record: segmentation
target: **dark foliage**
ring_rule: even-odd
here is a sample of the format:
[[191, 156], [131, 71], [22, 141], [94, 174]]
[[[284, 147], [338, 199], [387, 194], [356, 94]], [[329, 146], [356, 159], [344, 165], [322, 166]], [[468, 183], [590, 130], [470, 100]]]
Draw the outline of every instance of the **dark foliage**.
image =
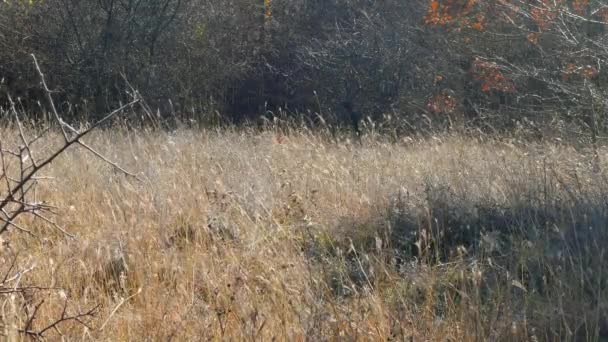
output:
[[352, 114], [377, 121], [390, 116], [407, 122], [412, 128], [424, 123], [451, 128], [454, 124], [513, 129], [524, 122], [575, 124], [596, 135], [606, 125], [605, 73], [600, 66], [606, 60], [605, 27], [600, 4], [579, 1], [552, 3], [540, 0], [532, 4], [521, 2], [472, 1], [448, 0], [439, 1], [297, 0], [252, 1], [238, 0], [71, 0], [21, 1], [13, 0], [0, 2], [0, 103], [6, 105], [8, 93], [33, 112], [39, 112], [42, 95], [28, 55], [36, 54], [53, 87], [58, 106], [67, 117], [90, 120], [130, 98], [129, 91], [136, 88], [154, 112], [208, 124], [222, 122], [249, 122], [281, 112], [306, 117], [310, 123], [343, 123], [357, 130]]

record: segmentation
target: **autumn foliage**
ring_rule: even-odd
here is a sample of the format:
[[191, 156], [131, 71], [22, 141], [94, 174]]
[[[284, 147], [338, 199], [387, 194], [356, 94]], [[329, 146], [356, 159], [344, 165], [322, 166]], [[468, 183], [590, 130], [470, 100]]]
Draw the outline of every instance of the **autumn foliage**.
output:
[[448, 114], [453, 112], [457, 107], [457, 101], [455, 97], [448, 91], [443, 91], [439, 94], [435, 95], [428, 100], [427, 105], [428, 110], [435, 114]]
[[432, 25], [445, 25], [454, 23], [456, 21], [462, 21], [467, 19], [464, 19], [475, 11], [478, 0], [449, 0], [445, 1], [437, 0], [431, 0], [429, 4], [428, 12], [425, 18], [425, 23]]
[[[458, 51], [463, 58], [469, 61], [469, 67], [462, 70], [470, 76], [469, 86], [492, 99], [500, 93], [500, 105], [507, 105], [511, 112], [518, 107], [524, 114], [528, 107], [537, 106], [541, 103], [544, 109], [563, 110], [564, 103], [576, 104], [580, 111], [591, 103], [603, 96], [605, 83], [601, 65], [607, 58], [603, 42], [605, 29], [608, 24], [607, 7], [600, 2], [585, 0], [479, 0], [475, 1], [453, 0], [428, 0], [424, 22], [428, 27], [442, 29], [443, 35], [448, 35], [453, 51]], [[457, 95], [457, 103], [469, 102], [470, 93], [461, 92]], [[459, 73], [453, 73], [451, 79], [463, 80], [455, 76]], [[438, 106], [430, 106], [430, 110], [437, 111]], [[450, 87], [458, 90], [458, 83]], [[582, 89], [592, 87], [590, 92]], [[524, 98], [536, 99], [528, 102]]]
[[471, 71], [475, 80], [479, 81], [482, 92], [489, 92], [493, 90], [507, 92], [511, 92], [515, 91], [515, 86], [512, 80], [505, 76], [497, 63], [476, 58], [473, 63], [473, 67]]

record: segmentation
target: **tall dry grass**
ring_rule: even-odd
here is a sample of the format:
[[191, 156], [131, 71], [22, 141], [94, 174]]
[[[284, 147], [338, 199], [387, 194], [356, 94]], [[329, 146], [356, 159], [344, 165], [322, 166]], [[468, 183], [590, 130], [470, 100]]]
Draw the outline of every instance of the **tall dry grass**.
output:
[[[515, 142], [448, 136], [388, 143], [371, 137], [360, 142], [339, 141], [306, 132], [193, 131], [182, 129], [172, 133], [121, 130], [97, 132], [86, 141], [128, 170], [138, 173], [142, 181], [129, 178], [83, 150], [70, 150], [45, 171], [52, 179], [42, 183], [38, 195], [59, 208], [58, 224], [78, 237], [72, 240], [36, 220], [23, 221], [40, 239], [13, 232], [5, 236], [0, 256], [5, 262], [17, 254], [20, 268], [35, 267], [23, 276], [22, 283], [59, 289], [2, 298], [0, 317], [9, 340], [25, 339], [19, 332], [34, 305], [44, 300], [33, 326], [42, 326], [62, 312], [64, 300], [69, 299], [68, 311], [101, 306], [89, 328], [69, 322], [46, 334], [52, 340], [62, 335], [71, 340], [439, 340], [444, 341], [513, 340], [597, 340], [608, 334], [606, 252], [608, 214], [605, 149], [599, 149], [599, 161], [591, 150], [553, 143], [520, 144]], [[2, 138], [16, 134], [13, 129], [2, 129]]]

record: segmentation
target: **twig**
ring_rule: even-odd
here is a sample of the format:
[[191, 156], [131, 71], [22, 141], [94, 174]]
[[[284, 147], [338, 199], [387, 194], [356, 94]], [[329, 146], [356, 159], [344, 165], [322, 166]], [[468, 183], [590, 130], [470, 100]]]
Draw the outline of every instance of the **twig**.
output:
[[29, 145], [28, 141], [25, 136], [21, 122], [19, 118], [19, 116], [12, 99], [9, 94], [9, 96], [8, 97], [13, 114], [17, 123], [21, 140], [23, 144], [24, 145], [32, 164], [34, 167], [36, 166], [35, 161], [35, 159], [30, 148], [30, 143]]
[[[140, 180], [135, 174], [129, 172], [85, 143], [82, 139], [92, 131], [110, 120], [117, 114], [141, 101], [136, 92], [132, 101], [112, 111], [88, 127], [81, 130], [76, 130], [62, 120], [54, 103], [52, 93], [47, 84], [36, 57], [32, 55], [33, 60], [55, 120], [60, 127], [64, 144], [50, 151], [50, 155], [38, 160], [34, 156], [31, 146], [49, 131], [50, 127], [32, 139], [28, 139], [14, 102], [9, 95], [10, 108], [18, 128], [20, 143], [16, 148], [4, 146], [0, 136], [0, 235], [13, 228], [36, 237], [31, 231], [21, 226], [16, 220], [23, 215], [31, 215], [51, 225], [66, 236], [75, 237], [46, 216], [54, 214], [53, 207], [37, 199], [36, 188], [39, 179], [45, 179], [37, 174], [62, 154], [72, 145], [79, 145], [91, 152], [98, 158], [125, 174]], [[73, 314], [68, 314], [68, 301], [66, 300], [60, 317], [38, 330], [34, 327], [44, 300], [32, 307], [25, 306], [26, 318], [23, 328], [18, 331], [28, 337], [38, 340], [43, 340], [46, 333], [50, 330], [55, 330], [60, 334], [59, 326], [66, 322], [72, 321], [91, 329], [84, 318], [93, 316], [98, 312], [99, 305], [85, 312], [80, 312]], [[23, 269], [15, 270], [17, 262], [17, 255], [9, 265], [6, 273], [1, 275], [0, 288], [0, 295], [19, 293], [23, 294], [28, 290], [40, 290], [45, 289], [40, 287], [24, 287], [20, 286], [23, 276], [34, 269], [35, 265]], [[141, 288], [137, 293], [124, 300], [115, 308], [102, 327], [103, 328], [119, 308], [123, 304], [141, 292]]]
[[61, 129], [65, 142], [67, 143], [69, 139], [61, 122], [61, 119], [55, 106], [51, 93], [51, 91], [46, 84], [45, 77], [42, 71], [34, 54], [31, 54], [37, 71], [41, 79], [41, 83], [45, 92], [55, 118]]
[[[30, 203], [26, 200], [26, 195], [36, 186], [37, 173], [63, 153], [72, 145], [77, 144], [83, 147], [105, 162], [126, 175], [133, 177], [141, 181], [136, 175], [124, 169], [101, 154], [81, 140], [93, 130], [106, 122], [118, 113], [140, 101], [135, 93], [136, 98], [125, 105], [121, 106], [87, 128], [79, 131], [71, 127], [64, 122], [57, 111], [49, 88], [35, 56], [32, 55], [36, 69], [40, 76], [42, 85], [54, 115], [55, 119], [60, 126], [65, 143], [41, 161], [37, 161], [34, 157], [30, 146], [42, 136], [47, 131], [30, 141], [26, 137], [14, 103], [10, 97], [11, 109], [19, 128], [19, 134], [23, 146], [16, 152], [4, 149], [0, 140], [0, 162], [1, 166], [0, 181], [4, 180], [6, 192], [0, 200], [0, 210], [5, 216], [0, 222], [0, 234], [6, 232], [10, 226], [26, 232], [30, 232], [15, 223], [15, 219], [22, 214], [32, 214], [52, 224], [59, 230], [68, 236], [74, 237], [52, 221], [37, 212], [49, 209], [45, 205], [36, 202]], [[7, 163], [7, 155], [19, 159], [18, 171], [20, 176], [14, 178], [10, 176]], [[66, 127], [70, 129], [73, 136], [69, 137]]]
[[[41, 162], [22, 178], [21, 182], [11, 189], [9, 187], [9, 192], [5, 198], [0, 201], [0, 209], [3, 209], [14, 197], [34, 176], [38, 172], [54, 160], [72, 145], [78, 143], [80, 139], [90, 133], [95, 128], [107, 121], [115, 115], [126, 108], [138, 102], [137, 99], [125, 105], [124, 105], [110, 113], [87, 129], [78, 134], [75, 138], [69, 140], [60, 148], [51, 155]], [[6, 224], [0, 228], [0, 234], [4, 233], [9, 225]], [[11, 219], [12, 220], [18, 215], [14, 215]]]
[[95, 316], [100, 306], [98, 305], [87, 311], [83, 313], [79, 313], [74, 315], [68, 315], [67, 312], [68, 303], [66, 299], [64, 304], [62, 312], [61, 317], [54, 321], [43, 328], [37, 331], [33, 330], [32, 326], [34, 321], [36, 318], [36, 313], [45, 301], [41, 301], [38, 305], [35, 306], [34, 311], [29, 317], [26, 323], [24, 328], [18, 331], [33, 338], [42, 339], [47, 331], [51, 329], [57, 329], [60, 324], [70, 321], [75, 321], [89, 329], [92, 329], [87, 323], [82, 320], [82, 318]]
[[58, 230], [65, 235], [71, 238], [75, 238], [76, 237], [72, 234], [68, 232], [55, 222], [51, 220], [36, 212], [33, 212], [33, 215], [52, 225], [54, 228]]
[[120, 171], [126, 175], [134, 178], [138, 180], [138, 181], [142, 181], [137, 175], [130, 172], [119, 166], [117, 163], [113, 162], [82, 141], [77, 142], [83, 147], [105, 162], [109, 164], [116, 169]]
[[102, 331], [113, 316], [123, 304], [141, 293], [142, 292], [142, 288], [139, 288], [137, 292], [134, 294], [126, 298], [121, 300], [121, 301], [112, 311], [106, 320], [102, 325], [99, 330]]
[[38, 236], [34, 234], [34, 233], [7, 219], [3, 218], [0, 217], [0, 222], [4, 222], [9, 225], [24, 233], [25, 233], [33, 237], [38, 238]]

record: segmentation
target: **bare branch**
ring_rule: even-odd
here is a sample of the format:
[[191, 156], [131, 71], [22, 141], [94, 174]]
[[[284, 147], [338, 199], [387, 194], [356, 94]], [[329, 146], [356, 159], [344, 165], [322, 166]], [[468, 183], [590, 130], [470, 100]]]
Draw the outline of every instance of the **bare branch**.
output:
[[117, 163], [113, 162], [94, 149], [88, 145], [81, 141], [77, 142], [83, 147], [105, 162], [109, 164], [116, 169], [120, 171], [124, 174], [128, 176], [132, 177], [140, 181], [142, 180], [136, 175], [126, 170], [118, 165]]
[[51, 91], [46, 84], [45, 77], [42, 71], [34, 54], [31, 54], [37, 71], [41, 79], [41, 83], [44, 91], [45, 91], [46, 95], [55, 118], [60, 127], [61, 131], [62, 131], [65, 142], [68, 142], [68, 137], [63, 126], [59, 115], [54, 103], [51, 93]]
[[68, 311], [68, 303], [66, 299], [63, 307], [61, 317], [39, 330], [33, 330], [33, 323], [36, 318], [36, 313], [42, 305], [44, 301], [35, 306], [33, 313], [29, 317], [23, 329], [20, 329], [19, 332], [36, 339], [43, 339], [45, 333], [52, 329], [58, 329], [59, 325], [69, 322], [76, 322], [92, 330], [88, 323], [81, 320], [84, 318], [90, 318], [95, 316], [100, 306], [98, 305], [92, 308], [87, 311], [71, 315], [67, 313]]
[[[55, 120], [60, 126], [64, 141], [63, 145], [57, 148], [48, 156], [40, 160], [35, 159], [32, 150], [31, 145], [42, 137], [48, 130], [31, 140], [27, 138], [13, 100], [9, 96], [10, 108], [18, 127], [21, 146], [16, 150], [6, 149], [0, 139], [0, 179], [4, 184], [0, 190], [0, 215], [0, 235], [4, 233], [11, 227], [28, 234], [33, 235], [33, 233], [15, 222], [20, 215], [30, 214], [50, 224], [68, 237], [75, 237], [62, 228], [52, 220], [41, 214], [41, 212], [52, 212], [52, 207], [47, 205], [43, 202], [28, 199], [31, 190], [35, 189], [39, 178], [38, 173], [62, 154], [71, 146], [76, 144], [86, 149], [105, 162], [126, 175], [139, 179], [135, 174], [128, 171], [109, 159], [87, 144], [81, 139], [97, 128], [102, 125], [127, 108], [132, 106], [140, 101], [138, 94], [134, 93], [135, 98], [130, 102], [119, 107], [85, 129], [79, 131], [73, 128], [63, 121], [54, 104], [52, 95], [36, 57], [32, 55], [35, 67], [41, 79], [41, 83], [51, 107]], [[10, 160], [15, 161], [13, 165], [9, 165]]]

